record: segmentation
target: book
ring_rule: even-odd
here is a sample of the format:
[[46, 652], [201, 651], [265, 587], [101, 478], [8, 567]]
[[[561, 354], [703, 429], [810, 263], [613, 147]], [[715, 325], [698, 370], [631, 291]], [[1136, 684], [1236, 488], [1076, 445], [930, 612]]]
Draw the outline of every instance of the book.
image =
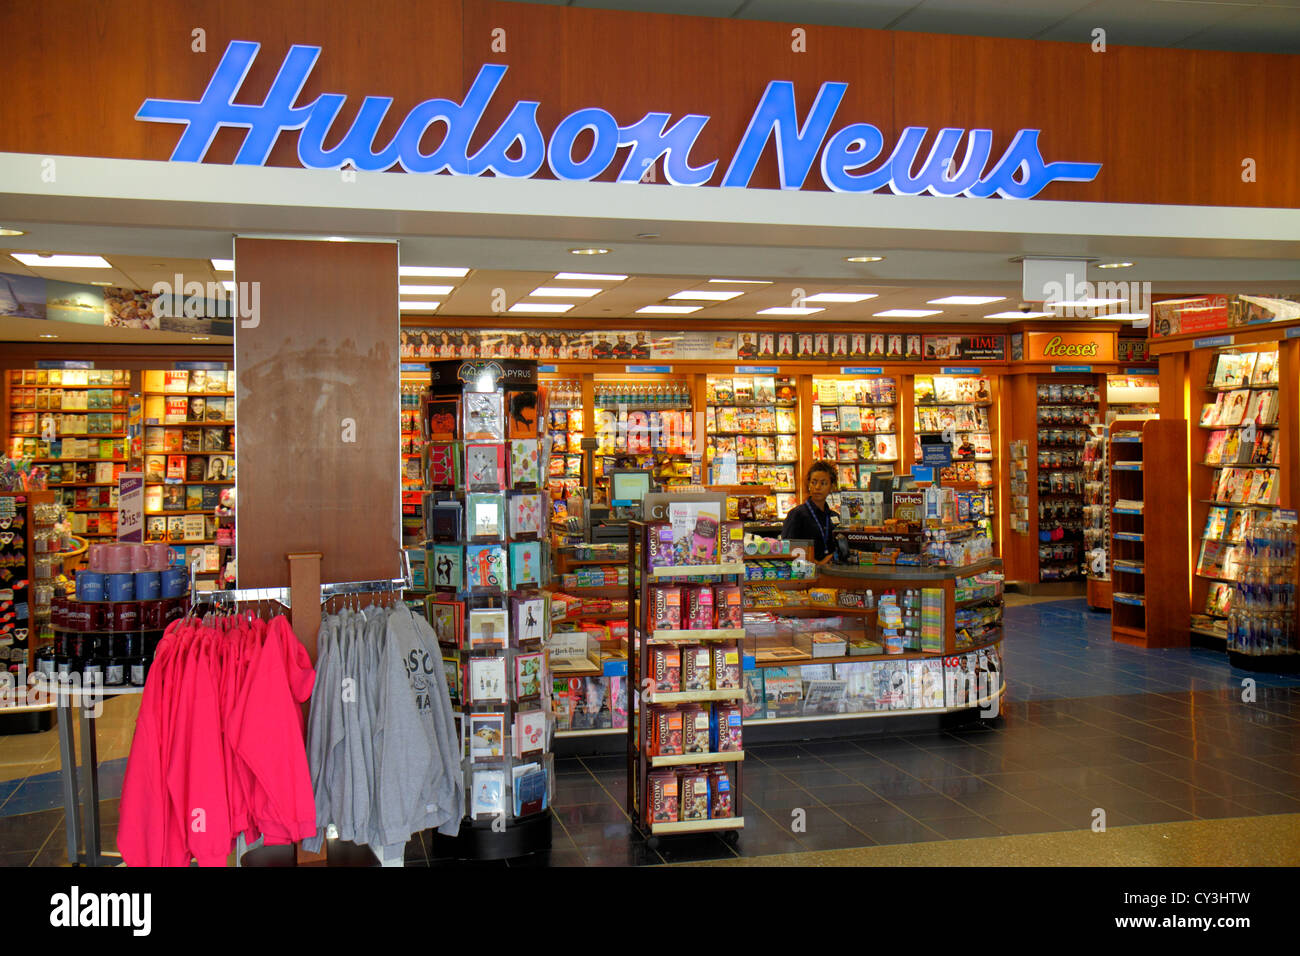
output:
[[188, 399], [187, 414], [184, 421], [201, 422], [206, 419], [206, 398], [202, 397], [192, 397]]
[[184, 451], [183, 429], [179, 428], [167, 428], [163, 430], [163, 451], [169, 453]]
[[204, 481], [229, 481], [234, 479], [234, 457], [227, 455], [212, 455], [207, 458], [207, 471]]
[[183, 541], [185, 530], [184, 516], [172, 516], [165, 519], [167, 522], [167, 539], [172, 542]]
[[175, 371], [169, 370], [164, 372], [164, 376], [163, 391], [169, 393], [183, 393], [189, 390], [189, 375], [188, 371]]
[[526, 541], [524, 542], [510, 542], [509, 549], [510, 585], [511, 589], [527, 588], [541, 583], [541, 543], [537, 541]]
[[514, 661], [515, 683], [515, 696], [516, 700], [537, 696], [541, 693], [543, 678], [543, 654], [539, 652], [532, 652], [516, 655]]
[[471, 650], [490, 650], [497, 649], [504, 650], [508, 644], [507, 612], [502, 609], [470, 609], [467, 613], [467, 629], [466, 646]]
[[191, 455], [187, 460], [183, 476], [186, 481], [195, 482], [200, 482], [205, 480], [207, 472], [207, 460], [204, 456], [198, 455]]
[[226, 426], [206, 427], [202, 429], [202, 448], [197, 450], [212, 452], [224, 452], [233, 450], [229, 443], [228, 430]]
[[[206, 421], [223, 421], [229, 418], [233, 418], [233, 414], [227, 414], [227, 402], [225, 398], [219, 397], [210, 397], [206, 399], [206, 411], [204, 417]], [[233, 399], [230, 404], [233, 406]]]
[[198, 511], [202, 510], [202, 486], [198, 485], [185, 485], [185, 510], [194, 511]]
[[504, 752], [504, 725], [505, 715], [501, 713], [472, 713], [468, 716], [469, 726], [469, 754], [471, 761], [500, 758]]
[[472, 588], [476, 587], [505, 589], [507, 580], [507, 559], [505, 549], [500, 545], [469, 545], [466, 549], [466, 586]]
[[186, 510], [185, 487], [179, 484], [169, 484], [162, 487], [162, 511], [181, 511]]
[[144, 509], [146, 513], [156, 513], [163, 510], [163, 488], [159, 485], [146, 485], [144, 497]]
[[201, 490], [201, 509], [205, 511], [213, 511], [219, 506], [220, 489], [217, 485], [203, 484], [198, 486]]
[[205, 524], [203, 515], [186, 515], [182, 517], [183, 538], [186, 542], [197, 541], [203, 541], [205, 533]]
[[188, 420], [188, 399], [182, 398], [169, 398], [165, 400], [164, 409], [163, 424], [182, 424]]
[[503, 815], [505, 810], [504, 797], [504, 770], [476, 770], [471, 775], [470, 816], [474, 819]]
[[167, 475], [166, 457], [161, 455], [146, 455], [144, 468], [145, 480], [153, 482], [162, 481]]
[[503, 397], [499, 392], [466, 392], [463, 397], [463, 435], [466, 440], [503, 440], [505, 436]]
[[454, 544], [436, 544], [426, 552], [427, 572], [427, 580], [431, 587], [459, 590], [464, 587], [464, 552], [461, 546]]
[[167, 540], [167, 519], [164, 517], [147, 517], [146, 522], [145, 537], [147, 542], [161, 542]]
[[506, 662], [505, 657], [478, 657], [469, 659], [468, 666], [467, 698], [471, 701], [507, 701]]

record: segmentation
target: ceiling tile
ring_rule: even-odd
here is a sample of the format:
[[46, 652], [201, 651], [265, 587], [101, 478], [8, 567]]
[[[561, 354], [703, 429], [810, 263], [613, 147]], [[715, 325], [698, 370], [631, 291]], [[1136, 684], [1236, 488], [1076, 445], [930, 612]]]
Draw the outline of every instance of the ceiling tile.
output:
[[789, 0], [749, 0], [736, 16], [740, 19], [777, 21], [795, 24], [808, 24], [883, 29], [909, 10], [917, 6], [920, 0], [800, 0], [796, 3]]
[[1065, 18], [1082, 10], [1090, 4], [1092, 0], [973, 0], [925, 0], [894, 22], [894, 29], [909, 31], [1016, 38], [1030, 38]]
[[1221, 25], [1243, 16], [1243, 7], [1218, 3], [1183, 3], [1164, 0], [1097, 0], [1084, 9], [1041, 32], [1036, 38], [1045, 40], [1092, 43], [1094, 29], [1105, 29], [1107, 46], [1172, 46], [1205, 29], [1217, 34]]
[[1189, 49], [1208, 49], [1300, 55], [1300, 0], [1272, 0], [1271, 4], [1250, 8], [1225, 21], [1185, 39], [1177, 46]]

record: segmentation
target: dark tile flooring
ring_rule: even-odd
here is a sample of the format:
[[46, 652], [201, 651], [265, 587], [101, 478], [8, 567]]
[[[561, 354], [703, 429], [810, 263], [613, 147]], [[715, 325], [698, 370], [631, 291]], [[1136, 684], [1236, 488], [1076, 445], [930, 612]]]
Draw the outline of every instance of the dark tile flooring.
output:
[[[1006, 657], [1010, 692], [999, 719], [941, 732], [749, 746], [743, 768], [744, 828], [734, 846], [720, 835], [670, 837], [651, 847], [625, 817], [626, 760], [622, 755], [558, 758], [552, 850], [519, 860], [466, 864], [439, 858], [439, 846], [424, 833], [408, 845], [407, 865], [516, 866], [632, 866], [1002, 835], [1089, 829], [1102, 811], [1107, 826], [1300, 812], [1300, 679], [1234, 672], [1219, 653], [1195, 650], [1147, 652], [1109, 642], [1108, 618], [1082, 610], [1078, 601], [1008, 608]], [[41, 799], [56, 807], [59, 797], [27, 788], [34, 778], [0, 793], [7, 804], [26, 792], [20, 815], [0, 810], [0, 866], [66, 862], [62, 809], [34, 809]], [[105, 847], [114, 846], [116, 800], [104, 800]], [[1244, 677], [1256, 678], [1253, 700], [1241, 685]]]

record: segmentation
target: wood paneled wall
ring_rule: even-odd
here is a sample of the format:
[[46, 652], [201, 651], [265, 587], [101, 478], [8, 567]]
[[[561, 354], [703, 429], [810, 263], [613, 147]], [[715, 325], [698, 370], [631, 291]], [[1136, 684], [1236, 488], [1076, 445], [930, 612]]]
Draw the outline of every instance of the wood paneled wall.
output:
[[398, 356], [393, 344], [398, 334], [397, 246], [393, 243], [341, 243], [237, 238], [237, 282], [260, 282], [260, 318], [255, 328], [236, 323], [237, 420], [236, 445], [238, 475], [237, 546], [240, 587], [274, 587], [288, 584], [287, 553], [322, 552], [322, 583], [388, 579], [400, 574], [400, 413]]
[[[365, 95], [391, 96], [394, 102], [378, 138], [384, 144], [412, 106], [439, 96], [459, 102], [483, 63], [502, 63], [510, 68], [473, 142], [479, 146], [516, 100], [537, 100], [544, 133], [577, 108], [601, 106], [626, 125], [653, 111], [710, 116], [691, 157], [694, 164], [719, 159], [712, 183], [719, 182], [769, 81], [793, 80], [802, 117], [825, 81], [850, 84], [831, 128], [869, 121], [883, 132], [889, 150], [905, 126], [988, 128], [994, 131], [996, 157], [1020, 128], [1039, 129], [1045, 160], [1104, 163], [1095, 183], [1053, 183], [1041, 199], [1271, 207], [1300, 207], [1300, 179], [1293, 172], [1300, 146], [1300, 71], [1293, 56], [1113, 46], [1095, 53], [1090, 45], [804, 25], [803, 52], [797, 51], [790, 24], [472, 0], [370, 0], [362, 17], [327, 17], [309, 0], [267, 4], [258, 0], [123, 0], [110, 6], [54, 0], [0, 6], [0, 36], [6, 37], [6, 95], [0, 102], [0, 150], [41, 155], [64, 154], [166, 160], [177, 141], [177, 126], [134, 121], [135, 110], [149, 97], [197, 100], [230, 40], [256, 40], [263, 45], [238, 100], [260, 103], [290, 44], [315, 44], [325, 49], [298, 102], [332, 91], [349, 96], [330, 142], [336, 142]], [[208, 161], [230, 163], [243, 132], [229, 128], [217, 134]], [[296, 166], [295, 133], [285, 133], [270, 155], [273, 165]], [[751, 185], [775, 187], [775, 149], [769, 144]], [[1241, 178], [1245, 159], [1255, 161], [1254, 182]], [[195, 30], [203, 30], [204, 50], [195, 52]], [[823, 188], [814, 169], [808, 188]]]

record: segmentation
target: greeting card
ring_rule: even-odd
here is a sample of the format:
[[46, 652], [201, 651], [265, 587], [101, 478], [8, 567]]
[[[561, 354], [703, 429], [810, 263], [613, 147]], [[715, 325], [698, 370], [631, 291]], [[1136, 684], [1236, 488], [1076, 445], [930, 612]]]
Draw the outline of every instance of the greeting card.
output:
[[513, 494], [508, 497], [509, 531], [511, 537], [515, 538], [525, 535], [540, 535], [542, 531], [542, 495], [535, 493]]
[[465, 443], [465, 483], [468, 490], [501, 490], [506, 487], [505, 458], [505, 446], [501, 444], [479, 444]]
[[437, 544], [427, 551], [427, 580], [432, 587], [459, 590], [464, 587], [464, 551], [459, 545], [445, 544]]
[[526, 485], [536, 485], [540, 480], [539, 457], [539, 443], [537, 439], [515, 439], [510, 442], [510, 480], [512, 488]]
[[538, 434], [537, 421], [537, 396], [535, 391], [512, 391], [506, 393], [507, 427], [509, 439], [535, 438]]
[[511, 589], [533, 586], [541, 582], [541, 543], [537, 541], [526, 542], [511, 542], [510, 549]]
[[542, 687], [542, 671], [543, 655], [539, 652], [516, 655], [514, 662], [515, 668], [515, 693], [516, 699], [522, 699], [539, 695]]
[[466, 392], [463, 397], [464, 429], [464, 437], [469, 440], [501, 440], [505, 438], [505, 431], [503, 397], [500, 393]]
[[545, 635], [546, 622], [548, 617], [545, 598], [540, 596], [525, 598], [511, 598], [512, 620], [512, 632], [516, 645], [543, 639]]
[[485, 493], [480, 492], [466, 494], [466, 503], [468, 522], [468, 533], [470, 537], [501, 539], [505, 537], [505, 497], [499, 493]]
[[428, 448], [428, 481], [430, 487], [457, 487], [460, 480], [458, 445], [454, 443], [430, 444]]
[[507, 699], [506, 669], [506, 661], [504, 657], [480, 657], [469, 660], [467, 695], [470, 701], [503, 701]]
[[471, 713], [469, 717], [469, 741], [471, 761], [501, 757], [503, 753], [505, 715], [501, 713]]
[[469, 545], [466, 550], [465, 578], [467, 587], [474, 588], [504, 588], [506, 584], [507, 560], [505, 548], [500, 545]]
[[430, 400], [426, 403], [425, 410], [427, 436], [430, 441], [453, 441], [459, 437], [460, 403], [458, 398], [439, 398]]
[[503, 608], [469, 609], [467, 616], [467, 647], [471, 650], [488, 650], [497, 649], [504, 650], [508, 643], [507, 613]]

